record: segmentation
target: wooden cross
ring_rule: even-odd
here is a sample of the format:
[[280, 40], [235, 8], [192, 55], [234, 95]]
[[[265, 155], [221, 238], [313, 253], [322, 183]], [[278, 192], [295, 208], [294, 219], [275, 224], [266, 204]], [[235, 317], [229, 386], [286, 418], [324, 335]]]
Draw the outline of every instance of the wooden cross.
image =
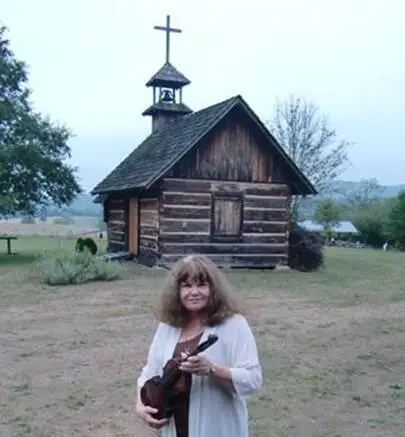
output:
[[173, 28], [170, 27], [170, 15], [166, 15], [166, 26], [154, 26], [154, 29], [166, 31], [166, 60], [167, 64], [169, 62], [170, 48], [170, 32], [180, 33], [183, 32], [179, 29]]

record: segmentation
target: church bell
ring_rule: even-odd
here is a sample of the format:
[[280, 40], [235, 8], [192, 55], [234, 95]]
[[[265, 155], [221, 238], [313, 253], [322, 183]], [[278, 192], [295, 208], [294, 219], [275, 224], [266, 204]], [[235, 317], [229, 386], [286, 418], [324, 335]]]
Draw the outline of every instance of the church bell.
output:
[[173, 96], [171, 91], [166, 89], [167, 90], [163, 90], [161, 93], [160, 101], [166, 103], [172, 103], [173, 101]]

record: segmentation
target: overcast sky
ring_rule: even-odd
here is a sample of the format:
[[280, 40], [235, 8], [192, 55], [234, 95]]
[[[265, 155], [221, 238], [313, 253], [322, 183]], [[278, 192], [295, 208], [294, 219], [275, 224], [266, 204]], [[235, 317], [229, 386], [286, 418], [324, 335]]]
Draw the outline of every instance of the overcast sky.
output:
[[76, 135], [71, 141], [74, 164], [79, 166], [82, 186], [89, 191], [151, 132], [151, 120], [140, 113], [152, 102], [152, 92], [144, 84], [163, 64], [165, 56], [165, 34], [153, 29], [153, 25], [164, 25], [166, 14], [171, 14], [171, 24], [184, 32], [171, 37], [171, 62], [193, 82], [184, 91], [184, 100], [194, 111], [240, 93], [264, 121], [273, 115], [275, 97], [285, 98], [291, 93], [304, 96], [317, 104], [341, 137], [355, 143], [349, 154], [352, 165], [341, 177], [347, 180], [375, 177], [383, 184], [405, 183], [405, 28], [403, 24], [405, 3], [400, 0], [339, 0], [288, 0], [278, 1], [250, 0], [237, 6], [234, 0], [207, 0], [201, 1], [169, 0], [0, 0], [0, 21], [8, 27], [11, 46], [18, 58], [27, 62], [30, 69], [30, 84], [37, 109], [70, 127]]

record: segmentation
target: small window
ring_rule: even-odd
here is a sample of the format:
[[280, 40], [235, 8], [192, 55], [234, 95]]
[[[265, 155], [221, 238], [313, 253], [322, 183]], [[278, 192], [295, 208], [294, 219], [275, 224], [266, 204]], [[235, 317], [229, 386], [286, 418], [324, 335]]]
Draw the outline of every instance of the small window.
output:
[[211, 234], [213, 240], [232, 241], [238, 241], [242, 237], [243, 215], [243, 195], [236, 193], [219, 193], [221, 194], [214, 193], [212, 200]]

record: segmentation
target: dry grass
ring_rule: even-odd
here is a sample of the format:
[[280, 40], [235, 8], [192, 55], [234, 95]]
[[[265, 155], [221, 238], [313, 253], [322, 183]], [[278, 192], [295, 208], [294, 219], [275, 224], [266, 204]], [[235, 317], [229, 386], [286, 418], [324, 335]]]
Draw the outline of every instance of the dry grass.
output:
[[[227, 273], [230, 279], [245, 296], [251, 312], [251, 322], [257, 339], [264, 371], [264, 388], [250, 402], [252, 436], [257, 437], [399, 437], [405, 435], [405, 306], [404, 255], [374, 251], [329, 249], [327, 269], [316, 273], [239, 271]], [[40, 285], [34, 267], [28, 265], [0, 267], [1, 298], [0, 340], [0, 435], [44, 437], [75, 436], [151, 436], [133, 415], [132, 385], [143, 363], [154, 325], [150, 315], [154, 298], [158, 295], [165, 272], [131, 266], [126, 279], [113, 283], [96, 283], [73, 287], [53, 288]]]

